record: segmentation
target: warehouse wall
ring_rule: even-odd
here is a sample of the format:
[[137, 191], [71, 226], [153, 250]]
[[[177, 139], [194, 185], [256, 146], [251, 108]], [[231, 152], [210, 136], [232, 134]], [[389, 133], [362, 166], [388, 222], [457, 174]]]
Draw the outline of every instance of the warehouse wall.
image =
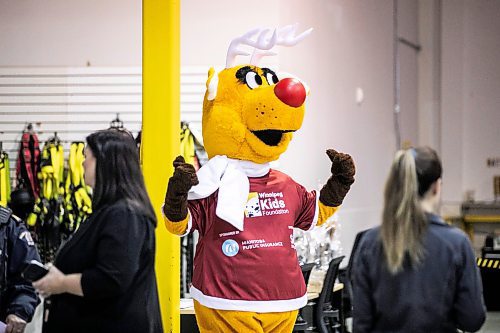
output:
[[141, 44], [142, 40], [142, 2], [133, 0], [88, 0], [84, 1], [68, 0], [22, 0], [16, 1], [0, 0], [0, 66], [16, 67], [31, 66], [57, 67], [66, 66], [74, 67], [91, 65], [96, 66], [141, 66], [142, 56]]
[[443, 161], [448, 167], [445, 175], [444, 200], [457, 202], [463, 199], [466, 191], [472, 191], [476, 200], [493, 200], [493, 175], [500, 175], [500, 167], [487, 167], [487, 158], [500, 158], [500, 67], [498, 63], [500, 55], [500, 1], [462, 1], [446, 0], [443, 4], [443, 74], [442, 87], [443, 97], [442, 101], [443, 123], [442, 137], [443, 145]]
[[[348, 253], [355, 231], [379, 223], [383, 184], [395, 147], [393, 116], [393, 61], [392, 0], [336, 1], [318, 0], [304, 1], [294, 0], [237, 2], [228, 0], [206, 1], [183, 0], [181, 4], [181, 60], [183, 68], [195, 68], [196, 88], [184, 90], [191, 113], [198, 108], [199, 85], [208, 66], [224, 64], [226, 50], [230, 39], [256, 26], [273, 26], [298, 22], [301, 29], [311, 26], [316, 29], [309, 38], [293, 48], [279, 50], [279, 55], [263, 62], [297, 74], [309, 83], [311, 91], [303, 128], [299, 131], [280, 161], [280, 168], [310, 189], [317, 188], [328, 176], [329, 162], [324, 154], [325, 149], [331, 147], [351, 153], [356, 161], [358, 169], [357, 179], [340, 214], [343, 230], [338, 230]], [[485, 167], [485, 156], [498, 155], [500, 113], [497, 109], [499, 92], [499, 67], [494, 64], [499, 55], [499, 24], [497, 19], [500, 3], [489, 0], [442, 0], [442, 95], [438, 106], [440, 125], [438, 129], [445, 171], [444, 201], [458, 203], [467, 189], [474, 189], [477, 199], [491, 199], [491, 176], [499, 170]], [[88, 66], [141, 68], [141, 2], [128, 0], [50, 1], [25, 0], [17, 1], [0, 0], [0, 67], [83, 67]], [[401, 139], [410, 143], [429, 142], [421, 135], [422, 128], [436, 124], [419, 123], [417, 92], [417, 52], [401, 45]], [[417, 1], [399, 0], [399, 34], [412, 42], [419, 43]], [[364, 101], [359, 104], [354, 100], [357, 87], [364, 91]]]

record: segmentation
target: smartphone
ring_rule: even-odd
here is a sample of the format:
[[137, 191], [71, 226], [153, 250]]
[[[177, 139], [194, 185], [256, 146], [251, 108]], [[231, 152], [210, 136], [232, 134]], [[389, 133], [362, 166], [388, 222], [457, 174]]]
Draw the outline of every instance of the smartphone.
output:
[[23, 278], [28, 281], [33, 282], [31, 281], [36, 281], [40, 279], [45, 276], [48, 272], [48, 270], [43, 264], [36, 260], [31, 260], [26, 266], [22, 273]]

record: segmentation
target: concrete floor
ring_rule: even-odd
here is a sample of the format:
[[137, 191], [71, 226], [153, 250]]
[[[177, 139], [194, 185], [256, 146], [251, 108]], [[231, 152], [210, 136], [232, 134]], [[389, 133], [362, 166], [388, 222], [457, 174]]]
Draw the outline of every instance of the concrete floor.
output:
[[499, 333], [500, 331], [500, 312], [488, 312], [487, 315], [486, 321], [479, 333]]

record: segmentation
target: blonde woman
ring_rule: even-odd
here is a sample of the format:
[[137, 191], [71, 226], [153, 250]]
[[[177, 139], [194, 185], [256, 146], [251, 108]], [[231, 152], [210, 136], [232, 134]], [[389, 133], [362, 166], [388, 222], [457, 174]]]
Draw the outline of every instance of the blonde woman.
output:
[[382, 225], [365, 233], [356, 255], [353, 270], [353, 325], [354, 333], [371, 332], [430, 332], [435, 333], [446, 332], [455, 333], [458, 328], [469, 332], [479, 330], [485, 319], [485, 310], [482, 294], [482, 286], [473, 251], [466, 235], [458, 229], [448, 225], [436, 214], [440, 200], [442, 167], [437, 153], [429, 147], [421, 147], [397, 152], [386, 183]]

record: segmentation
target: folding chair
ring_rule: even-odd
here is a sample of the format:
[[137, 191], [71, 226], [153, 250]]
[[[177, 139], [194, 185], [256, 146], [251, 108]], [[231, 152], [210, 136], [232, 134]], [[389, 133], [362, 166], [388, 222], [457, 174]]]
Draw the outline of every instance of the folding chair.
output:
[[315, 329], [321, 333], [335, 333], [340, 332], [342, 326], [340, 316], [339, 309], [336, 309], [332, 303], [334, 299], [334, 285], [339, 273], [339, 266], [345, 256], [342, 256], [332, 259], [329, 265], [318, 300], [314, 315]]
[[[304, 316], [303, 311], [305, 307], [300, 309], [299, 310], [296, 322], [293, 329], [293, 332], [306, 332], [311, 325], [311, 323], [307, 322], [308, 321], [304, 319]], [[307, 263], [303, 265], [301, 265], [301, 269], [305, 283], [306, 287], [307, 287], [310, 276], [313, 268], [314, 268], [315, 264], [313, 263]]]

